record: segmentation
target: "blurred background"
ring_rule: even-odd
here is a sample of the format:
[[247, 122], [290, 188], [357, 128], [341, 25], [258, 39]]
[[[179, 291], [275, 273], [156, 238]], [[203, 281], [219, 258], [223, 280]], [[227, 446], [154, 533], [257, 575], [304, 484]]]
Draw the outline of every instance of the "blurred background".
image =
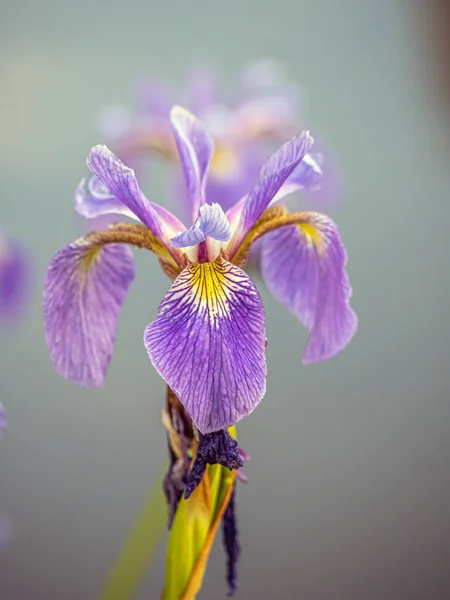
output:
[[[267, 312], [268, 393], [259, 408], [239, 426], [241, 444], [253, 457], [244, 470], [251, 481], [238, 489], [241, 547], [239, 600], [279, 598], [310, 600], [434, 600], [450, 596], [450, 476], [449, 272], [447, 242], [450, 213], [450, 152], [445, 78], [450, 71], [449, 53], [441, 3], [400, 0], [280, 0], [276, 3], [253, 0], [153, 2], [18, 0], [1, 4], [0, 41], [0, 228], [27, 245], [33, 265], [34, 295], [19, 326], [1, 331], [0, 396], [9, 416], [9, 429], [0, 443], [0, 513], [13, 524], [12, 538], [0, 552], [0, 597], [4, 600], [94, 600], [166, 456], [165, 433], [159, 421], [166, 388], [149, 362], [142, 341], [143, 329], [152, 319], [169, 284], [152, 255], [137, 253], [138, 276], [123, 310], [105, 390], [81, 390], [53, 373], [43, 335], [41, 293], [46, 266], [56, 250], [81, 234], [81, 226], [73, 211], [73, 192], [81, 177], [87, 175], [85, 159], [91, 146], [100, 141], [96, 120], [102, 105], [130, 104], [135, 81], [147, 76], [180, 83], [191, 63], [210, 63], [231, 86], [244, 63], [263, 57], [279, 59], [305, 93], [303, 124], [326, 141], [340, 167], [345, 190], [343, 201], [332, 211], [346, 245], [360, 331], [347, 349], [327, 364], [300, 366], [307, 331], [257, 281]], [[219, 541], [214, 548], [200, 598], [225, 598], [224, 557]], [[137, 598], [158, 598], [165, 578], [163, 542]], [[164, 201], [163, 179], [156, 175], [146, 193], [155, 201]]]

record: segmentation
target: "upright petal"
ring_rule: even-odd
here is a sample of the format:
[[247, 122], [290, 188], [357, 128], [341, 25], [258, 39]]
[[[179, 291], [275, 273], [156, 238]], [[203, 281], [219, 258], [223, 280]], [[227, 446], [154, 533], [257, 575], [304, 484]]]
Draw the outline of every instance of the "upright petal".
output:
[[171, 122], [185, 178], [188, 197], [193, 219], [197, 218], [200, 206], [205, 202], [205, 187], [209, 166], [214, 150], [214, 141], [211, 135], [202, 122], [184, 108], [175, 105], [170, 114]]
[[176, 394], [201, 433], [208, 433], [229, 427], [253, 411], [265, 393], [266, 364], [265, 359], [265, 318], [261, 299], [253, 283], [241, 269], [218, 257], [214, 262], [201, 264], [190, 263], [174, 282], [160, 306], [157, 317], [146, 329], [144, 340], [150, 359], [159, 373]]
[[125, 205], [140, 221], [146, 225], [155, 236], [159, 238], [168, 246], [168, 237], [161, 219], [156, 209], [157, 205], [150, 203], [141, 191], [133, 170], [127, 167], [104, 145], [98, 145], [93, 147], [87, 160], [88, 167], [111, 193], [115, 197]]
[[195, 245], [205, 240], [207, 236], [215, 240], [222, 242], [228, 241], [231, 236], [231, 229], [230, 224], [223, 210], [219, 204], [215, 203], [211, 205], [204, 205], [200, 207], [200, 214], [195, 223], [191, 228], [171, 239], [170, 242], [173, 247], [178, 248], [186, 247]]
[[303, 362], [307, 363], [325, 360], [335, 355], [348, 344], [356, 331], [357, 317], [349, 305], [351, 290], [345, 269], [346, 253], [341, 241], [337, 227], [329, 217], [315, 213], [304, 213], [305, 219], [303, 224], [283, 227], [268, 234], [262, 238], [262, 273], [268, 287], [274, 296], [289, 308], [309, 330], [310, 336], [303, 355]]
[[260, 172], [259, 178], [255, 186], [244, 202], [237, 229], [230, 242], [228, 252], [232, 256], [246, 235], [268, 206], [287, 179], [299, 164], [313, 143], [313, 139], [308, 132], [302, 132], [286, 143], [274, 154], [267, 160]]
[[50, 263], [46, 276], [44, 292], [44, 324], [47, 343], [54, 368], [63, 377], [80, 385], [88, 387], [101, 387], [104, 383], [105, 375], [112, 356], [119, 313], [135, 273], [132, 251], [123, 244], [102, 245], [97, 243], [95, 232], [76, 241], [59, 251]]

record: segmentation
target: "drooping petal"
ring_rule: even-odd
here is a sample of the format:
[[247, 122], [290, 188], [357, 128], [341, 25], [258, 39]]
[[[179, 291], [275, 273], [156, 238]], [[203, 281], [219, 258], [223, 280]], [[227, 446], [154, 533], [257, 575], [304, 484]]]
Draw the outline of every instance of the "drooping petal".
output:
[[322, 165], [323, 163], [323, 155], [315, 153], [314, 154], [306, 153], [303, 159], [287, 180], [287, 183], [297, 184], [299, 190], [316, 191], [320, 188], [323, 175]]
[[4, 237], [0, 234], [0, 322], [6, 325], [17, 319], [22, 313], [29, 294], [30, 275], [28, 262], [26, 253], [22, 247], [15, 241]]
[[133, 170], [127, 167], [104, 145], [98, 145], [93, 147], [87, 160], [87, 164], [89, 168], [99, 179], [112, 195], [120, 201], [143, 223], [149, 228], [152, 233], [168, 246], [168, 237], [162, 221], [156, 209], [157, 205], [150, 203], [141, 191]]
[[260, 172], [259, 178], [255, 186], [243, 203], [242, 210], [237, 228], [229, 244], [228, 253], [232, 256], [248, 232], [266, 209], [282, 186], [301, 161], [314, 142], [308, 131], [300, 133], [284, 145], [267, 160]]
[[347, 345], [355, 333], [357, 325], [357, 317], [349, 305], [351, 289], [345, 269], [346, 253], [341, 241], [337, 227], [329, 217], [316, 213], [304, 213], [305, 220], [303, 224], [283, 227], [267, 234], [262, 239], [262, 274], [271, 293], [292, 311], [308, 329], [310, 334], [303, 356], [303, 363], [321, 361], [332, 357]]
[[201, 121], [184, 108], [176, 106], [171, 110], [170, 117], [186, 183], [187, 193], [193, 219], [197, 218], [200, 206], [205, 202], [205, 188], [209, 165], [214, 151], [214, 141], [210, 133]]
[[6, 429], [7, 425], [6, 412], [4, 408], [2, 403], [0, 401], [0, 438]]
[[206, 204], [200, 207], [200, 214], [195, 223], [191, 228], [171, 239], [170, 242], [173, 247], [178, 248], [186, 247], [195, 245], [205, 240], [207, 236], [215, 240], [223, 242], [228, 241], [231, 236], [231, 228], [228, 220], [220, 205], [215, 202], [211, 205]]
[[75, 196], [75, 209], [77, 213], [86, 218], [91, 219], [110, 214], [120, 214], [133, 219], [137, 219], [136, 215], [121, 201], [111, 193], [98, 177], [94, 176], [88, 180], [84, 177], [76, 189]]
[[56, 372], [73, 382], [86, 387], [101, 387], [104, 383], [106, 372], [112, 356], [119, 313], [135, 273], [132, 251], [123, 244], [100, 245], [96, 242], [95, 233], [81, 238], [59, 251], [52, 260], [47, 271], [44, 292], [44, 328], [51, 359]]
[[230, 427], [253, 410], [265, 394], [265, 318], [261, 299], [253, 283], [241, 269], [218, 257], [214, 262], [201, 264], [190, 263], [173, 283], [160, 306], [157, 317], [146, 329], [144, 339], [150, 359], [159, 373], [176, 394], [200, 432], [207, 433]]

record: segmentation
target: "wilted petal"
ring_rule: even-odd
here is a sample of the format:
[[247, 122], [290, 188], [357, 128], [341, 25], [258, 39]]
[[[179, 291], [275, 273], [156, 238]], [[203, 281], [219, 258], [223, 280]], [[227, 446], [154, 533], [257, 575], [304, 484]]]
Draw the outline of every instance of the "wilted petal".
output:
[[2, 403], [0, 401], [0, 437], [4, 432], [7, 426], [6, 412], [4, 408]]
[[93, 147], [87, 160], [88, 167], [100, 180], [110, 193], [126, 206], [140, 221], [146, 225], [155, 236], [159, 238], [168, 245], [168, 238], [162, 221], [156, 209], [156, 205], [147, 200], [141, 191], [133, 170], [127, 167], [104, 145], [98, 145]]
[[231, 228], [228, 220], [220, 205], [216, 203], [209, 205], [206, 204], [200, 207], [200, 215], [193, 226], [189, 229], [170, 240], [171, 245], [176, 248], [186, 247], [195, 245], [205, 240], [207, 236], [215, 240], [223, 242], [228, 241], [231, 236]]
[[200, 439], [196, 454], [195, 460], [189, 473], [186, 484], [185, 494], [185, 498], [188, 498], [199, 484], [202, 479], [208, 465], [219, 464], [231, 470], [236, 470], [244, 465], [244, 460], [241, 455], [239, 446], [237, 441], [226, 429], [208, 434], [200, 434]]
[[26, 254], [19, 244], [0, 235], [0, 320], [2, 323], [9, 324], [11, 319], [19, 316], [27, 299], [29, 289], [29, 271]]
[[351, 290], [345, 269], [346, 255], [336, 226], [330, 218], [316, 213], [305, 213], [305, 223], [298, 225], [283, 227], [268, 234], [262, 238], [262, 272], [267, 285], [272, 294], [290, 309], [310, 331], [310, 337], [303, 355], [303, 363], [319, 361], [330, 358], [346, 346], [356, 331], [357, 317], [349, 305]]
[[284, 145], [267, 160], [260, 172], [259, 178], [254, 188], [244, 201], [237, 229], [229, 245], [229, 254], [233, 255], [246, 235], [268, 206], [287, 179], [299, 164], [313, 143], [313, 139], [307, 131], [300, 133]]
[[197, 219], [199, 207], [205, 202], [205, 189], [208, 170], [211, 159], [214, 152], [214, 141], [210, 133], [201, 121], [184, 108], [176, 106], [171, 111], [170, 116], [173, 130], [185, 178], [188, 198], [193, 218]]
[[116, 333], [119, 312], [135, 273], [132, 251], [124, 244], [99, 245], [93, 241], [94, 233], [78, 240], [60, 250], [51, 261], [47, 271], [44, 292], [44, 324], [47, 343], [54, 368], [63, 377], [80, 385], [90, 387], [101, 387], [104, 383], [107, 368], [111, 360]]
[[234, 424], [252, 411], [261, 400], [265, 392], [265, 318], [261, 299], [253, 283], [241, 269], [218, 257], [214, 262], [201, 264], [190, 263], [174, 282], [160, 306], [157, 318], [146, 329], [144, 340], [149, 356], [158, 372], [173, 390], [202, 434], [220, 430]]

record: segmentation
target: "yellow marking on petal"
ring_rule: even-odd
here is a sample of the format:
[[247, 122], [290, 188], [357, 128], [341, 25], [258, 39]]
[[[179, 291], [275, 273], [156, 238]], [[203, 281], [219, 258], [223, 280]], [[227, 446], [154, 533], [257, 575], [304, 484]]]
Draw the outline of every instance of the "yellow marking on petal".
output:
[[[320, 225], [324, 220], [324, 216], [318, 213], [308, 212], [301, 212], [289, 214], [285, 208], [281, 206], [278, 206], [267, 209], [245, 237], [240, 245], [233, 254], [228, 255], [225, 250], [224, 256], [234, 264], [241, 267], [245, 266], [250, 252], [251, 245], [258, 239], [267, 233], [282, 227], [296, 225], [305, 237], [307, 241], [314, 245], [319, 253], [323, 253], [325, 249], [323, 237], [321, 234]], [[232, 247], [233, 238], [228, 244]]]
[[311, 244], [314, 245], [318, 252], [321, 253], [323, 250], [323, 241], [317, 229], [313, 224], [309, 223], [302, 223], [297, 226]]
[[190, 286], [192, 291], [189, 295], [201, 311], [208, 311], [211, 324], [217, 323], [217, 320], [228, 316], [230, 312], [230, 305], [229, 300], [232, 296], [233, 292], [235, 275], [230, 272], [230, 264], [220, 256], [215, 261], [208, 263], [190, 263], [187, 268], [183, 278], [182, 284], [186, 283]]
[[211, 176], [217, 179], [227, 179], [235, 172], [238, 166], [238, 161], [235, 153], [231, 147], [224, 145], [216, 145], [215, 150], [210, 163], [210, 172]]

